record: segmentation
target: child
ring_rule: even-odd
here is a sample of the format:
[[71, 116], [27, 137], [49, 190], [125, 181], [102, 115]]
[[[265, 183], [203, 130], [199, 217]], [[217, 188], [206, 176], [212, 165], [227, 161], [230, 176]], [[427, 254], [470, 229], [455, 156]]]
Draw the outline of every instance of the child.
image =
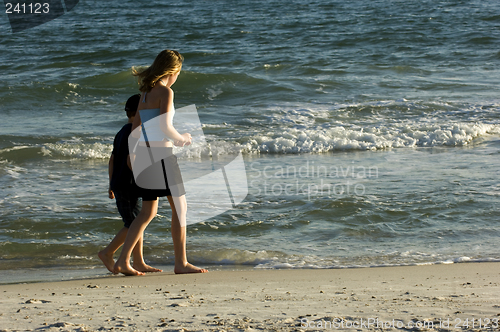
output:
[[[141, 151], [149, 151], [141, 156], [138, 152], [130, 155], [135, 160], [132, 165], [143, 162], [142, 158], [158, 151], [164, 156], [161, 162], [153, 163], [151, 168], [142, 173], [149, 182], [160, 186], [156, 189], [142, 185], [139, 177], [136, 178], [137, 184], [140, 188], [139, 194], [143, 202], [141, 211], [130, 227], [121, 253], [114, 267], [114, 272], [129, 275], [143, 275], [143, 272], [130, 265], [130, 256], [134, 247], [142, 239], [144, 230], [157, 213], [158, 205], [158, 197], [167, 197], [172, 210], [171, 232], [174, 245], [175, 263], [175, 274], [208, 272], [207, 270], [194, 266], [188, 262], [186, 252], [186, 221], [187, 205], [179, 167], [172, 151], [174, 142], [177, 146], [190, 145], [192, 136], [188, 133], [179, 134], [173, 126], [172, 119], [174, 115], [173, 94], [171, 87], [176, 81], [182, 67], [183, 57], [177, 51], [165, 50], [160, 52], [151, 66], [141, 71], [134, 71], [134, 75], [139, 78], [140, 89], [142, 93], [137, 115], [133, 122], [131, 138], [137, 133], [143, 132], [142, 141], [138, 141], [143, 147]], [[160, 176], [154, 172], [154, 170], [160, 170]]]
[[[110, 200], [115, 198], [118, 210], [124, 222], [124, 227], [117, 234], [108, 246], [97, 254], [98, 256], [110, 272], [113, 272], [114, 264], [113, 255], [123, 244], [125, 240], [130, 226], [140, 211], [140, 206], [139, 199], [132, 172], [128, 165], [129, 152], [128, 145], [128, 139], [139, 103], [140, 95], [137, 94], [130, 97], [127, 101], [125, 108], [128, 119], [128, 123], [122, 127], [115, 137], [113, 144], [113, 150], [109, 162], [109, 174], [110, 184], [108, 192]], [[141, 237], [133, 249], [133, 266], [135, 270], [143, 272], [161, 272], [162, 270], [151, 267], [144, 262], [143, 255], [143, 238]]]

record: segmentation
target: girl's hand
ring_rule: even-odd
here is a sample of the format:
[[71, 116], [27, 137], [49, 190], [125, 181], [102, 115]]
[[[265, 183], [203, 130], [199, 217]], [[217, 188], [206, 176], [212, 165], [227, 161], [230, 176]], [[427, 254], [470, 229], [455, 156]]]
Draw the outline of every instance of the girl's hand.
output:
[[191, 144], [192, 139], [191, 134], [187, 133], [185, 133], [181, 135], [183, 138], [184, 139], [179, 146], [186, 146]]

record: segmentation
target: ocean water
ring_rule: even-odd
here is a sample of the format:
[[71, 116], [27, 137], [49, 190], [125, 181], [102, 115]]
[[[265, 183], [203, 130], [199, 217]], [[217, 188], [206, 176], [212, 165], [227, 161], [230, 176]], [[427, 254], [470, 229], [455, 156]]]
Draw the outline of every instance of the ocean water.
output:
[[[500, 2], [491, 0], [461, 1], [263, 1], [214, 1], [206, 2], [121, 1], [117, 2], [81, 1], [71, 12], [37, 27], [12, 34], [6, 14], [0, 14], [0, 272], [1, 282], [20, 280], [35, 281], [89, 275], [107, 274], [96, 255], [122, 226], [114, 201], [107, 198], [107, 164], [115, 134], [127, 120], [123, 111], [126, 98], [138, 91], [130, 67], [149, 65], [161, 49], [177, 49], [186, 60], [174, 89], [176, 108], [196, 104], [205, 137], [213, 147], [213, 153], [221, 157], [241, 149], [245, 161], [249, 194], [239, 206], [209, 220], [188, 226], [188, 254], [191, 262], [213, 269], [272, 268], [328, 268], [499, 261], [500, 211], [500, 50]], [[170, 211], [166, 199], [160, 201], [159, 214], [146, 230], [145, 256], [148, 262], [173, 270], [173, 248], [170, 236]], [[203, 161], [202, 154], [185, 156], [185, 163]]]

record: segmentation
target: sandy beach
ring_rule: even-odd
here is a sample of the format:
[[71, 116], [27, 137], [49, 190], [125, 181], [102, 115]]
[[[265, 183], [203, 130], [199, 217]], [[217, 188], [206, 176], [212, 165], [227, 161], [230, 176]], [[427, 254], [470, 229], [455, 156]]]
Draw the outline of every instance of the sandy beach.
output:
[[354, 330], [499, 330], [500, 308], [500, 263], [461, 263], [420, 266], [318, 270], [277, 270], [221, 271], [192, 275], [177, 275], [167, 272], [139, 277], [112, 276], [103, 278], [43, 283], [1, 285], [0, 331], [100, 331], [107, 330], [130, 331], [259, 331]]

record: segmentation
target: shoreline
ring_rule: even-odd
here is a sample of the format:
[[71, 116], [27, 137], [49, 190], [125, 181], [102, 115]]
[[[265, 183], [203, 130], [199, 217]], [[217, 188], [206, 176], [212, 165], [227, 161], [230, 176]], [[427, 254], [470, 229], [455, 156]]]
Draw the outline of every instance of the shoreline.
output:
[[[102, 263], [97, 266], [91, 266], [87, 267], [83, 266], [61, 267], [63, 266], [42, 268], [37, 267], [12, 270], [0, 270], [0, 286], [20, 284], [45, 283], [98, 279], [105, 278], [112, 278], [117, 276], [108, 271]], [[213, 272], [233, 272], [256, 271], [289, 270], [333, 270], [356, 269], [389, 268], [442, 265], [463, 264], [500, 263], [500, 259], [493, 258], [483, 259], [463, 259], [463, 257], [454, 260], [430, 262], [423, 262], [403, 264], [358, 265], [325, 267], [301, 267], [289, 266], [285, 264], [277, 266], [266, 267], [262, 266], [239, 264], [210, 265], [199, 263], [194, 265], [201, 266]], [[174, 266], [150, 263], [155, 267], [163, 270], [162, 274], [173, 274]]]
[[445, 329], [447, 321], [453, 327], [459, 322], [462, 330], [477, 330], [479, 322], [497, 331], [500, 314], [500, 262], [408, 266], [338, 269], [310, 269], [227, 271], [215, 271], [204, 274], [174, 275], [172, 271], [136, 277], [113, 276], [66, 281], [0, 285], [2, 300], [0, 304], [0, 331], [34, 330], [41, 329], [49, 331], [93, 331], [114, 328], [124, 331], [220, 331], [224, 330], [237, 331], [267, 330], [290, 331], [358, 328], [372, 330], [381, 329], [373, 324], [377, 322], [386, 324], [384, 329], [411, 330], [409, 324], [420, 322], [434, 325], [427, 330]]

